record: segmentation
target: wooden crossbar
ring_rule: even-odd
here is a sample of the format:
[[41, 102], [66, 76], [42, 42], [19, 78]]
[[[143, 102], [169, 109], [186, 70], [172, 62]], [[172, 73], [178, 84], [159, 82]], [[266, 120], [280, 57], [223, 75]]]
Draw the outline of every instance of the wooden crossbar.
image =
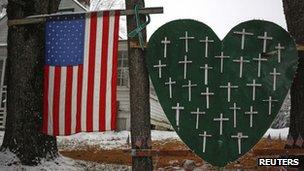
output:
[[300, 51], [304, 51], [304, 44], [297, 44], [297, 50]]
[[[29, 16], [25, 18], [19, 19], [8, 20], [7, 24], [10, 26], [24, 25], [29, 24], [42, 23], [46, 21], [46, 17], [58, 16], [62, 16], [72, 14], [88, 14], [88, 12], [81, 12], [77, 13], [73, 12], [74, 13], [68, 12], [70, 13], [56, 14], [49, 14], [37, 15]], [[163, 7], [151, 7], [153, 8], [149, 8], [139, 9], [139, 14], [159, 14], [163, 13]], [[118, 10], [120, 11], [120, 15], [124, 16], [125, 15], [134, 15], [136, 11], [132, 10]], [[91, 11], [93, 12], [89, 12], [89, 13], [98, 12], [96, 13], [100, 13], [103, 11]], [[112, 11], [114, 11], [113, 9]]]
[[304, 149], [255, 149], [257, 150], [253, 150], [253, 152], [255, 155], [262, 156], [268, 156], [281, 155], [279, 156], [286, 155], [293, 155], [297, 156], [304, 155]]
[[123, 150], [124, 153], [128, 153], [132, 155], [133, 156], [143, 157], [154, 156], [186, 156], [192, 153], [192, 151], [190, 150], [163, 150], [145, 149], [135, 149], [131, 150]]

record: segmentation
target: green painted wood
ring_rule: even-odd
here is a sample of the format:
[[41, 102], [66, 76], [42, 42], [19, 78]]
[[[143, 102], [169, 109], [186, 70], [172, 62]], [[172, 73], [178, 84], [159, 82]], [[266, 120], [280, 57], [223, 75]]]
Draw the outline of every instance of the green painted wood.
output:
[[[149, 41], [146, 60], [151, 78], [161, 105], [171, 123], [179, 136], [187, 145], [192, 150], [206, 161], [217, 166], [225, 166], [226, 164], [235, 160], [250, 150], [260, 139], [269, 127], [277, 114], [290, 87], [297, 65], [297, 53], [295, 43], [288, 33], [281, 27], [273, 23], [266, 21], [253, 20], [242, 23], [233, 28], [222, 41], [217, 36], [210, 27], [200, 22], [192, 20], [177, 20], [168, 23], [159, 28], [152, 36]], [[232, 61], [239, 59], [240, 55], [251, 62], [244, 64], [243, 78], [239, 78], [240, 64]], [[204, 70], [199, 68], [206, 63], [214, 69], [209, 71], [209, 80], [208, 85], [204, 85]], [[223, 134], [219, 136], [219, 122], [215, 122], [214, 119], [219, 117], [221, 113], [230, 120], [223, 123]], [[243, 51], [241, 48], [241, 35], [235, 34], [234, 31], [241, 31], [243, 29], [254, 34], [246, 36]], [[237, 111], [237, 127], [233, 128], [233, 110], [229, 109], [235, 102], [241, 109]], [[227, 102], [227, 89], [219, 87], [227, 84], [229, 81], [233, 86], [237, 85], [238, 89], [231, 89], [231, 101]], [[179, 127], [176, 126], [176, 111], [171, 108], [178, 103], [185, 108], [180, 111], [180, 120]], [[207, 36], [215, 42], [209, 44], [208, 58], [205, 58], [205, 44], [198, 41], [203, 39]], [[196, 116], [190, 113], [198, 108], [207, 113], [200, 117], [198, 130], [196, 128]], [[231, 138], [231, 135], [235, 135], [240, 132], [249, 137], [241, 140], [241, 154], [239, 154], [238, 147], [238, 142], [236, 138]], [[205, 91], [207, 86], [214, 96], [210, 96], [210, 108], [206, 109], [206, 98], [200, 94]], [[253, 60], [253, 58], [258, 58], [261, 52], [263, 57], [269, 60], [261, 64], [261, 77], [258, 77], [258, 62]], [[253, 79], [263, 87], [256, 87], [256, 99], [252, 101], [252, 88], [245, 85], [253, 82]], [[185, 54], [192, 63], [188, 65], [187, 78], [184, 80], [184, 66], [178, 62], [184, 60]], [[187, 84], [189, 80], [198, 86], [192, 88], [192, 98], [190, 103], [188, 97], [188, 89], [181, 86]], [[184, 35], [187, 30], [188, 36], [195, 38], [189, 41], [189, 51], [185, 53], [185, 41], [178, 39]], [[277, 84], [276, 91], [273, 91], [273, 76], [270, 75], [274, 68], [281, 74], [277, 80]], [[263, 40], [257, 38], [263, 36], [265, 32], [274, 39], [267, 41], [266, 55], [263, 51]], [[223, 50], [223, 54], [231, 57], [224, 60], [223, 73], [220, 73], [220, 60], [214, 57], [220, 55]], [[244, 113], [250, 110], [250, 106], [259, 113], [253, 116], [253, 126], [250, 128], [250, 117]], [[177, 83], [172, 86], [173, 98], [169, 98], [169, 90], [167, 83], [170, 76]], [[198, 135], [205, 131], [213, 137], [207, 137], [206, 144], [206, 151], [203, 153], [203, 138]], [[272, 115], [268, 114], [269, 107], [268, 102], [262, 101], [269, 98], [269, 96], [278, 101], [272, 103]], [[286, 48], [281, 51], [281, 63], [278, 63], [278, 52], [275, 48], [279, 43]], [[164, 59], [164, 44], [160, 42], [166, 37], [170, 42], [167, 47], [167, 57]], [[167, 66], [162, 68], [162, 76], [160, 79], [158, 69], [153, 66], [158, 64], [159, 60]]]

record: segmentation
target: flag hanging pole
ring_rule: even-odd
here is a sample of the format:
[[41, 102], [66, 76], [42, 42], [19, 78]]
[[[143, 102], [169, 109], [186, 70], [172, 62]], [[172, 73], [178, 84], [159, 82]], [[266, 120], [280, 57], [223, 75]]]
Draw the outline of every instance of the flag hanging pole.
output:
[[[67, 13], [57, 14], [59, 13], [53, 14], [49, 14], [37, 15], [29, 16], [25, 18], [19, 19], [8, 20], [7, 24], [9, 25], [7, 26], [13, 26], [30, 24], [41, 23], [45, 22], [47, 17], [58, 16], [73, 14], [86, 14], [89, 12], [80, 12], [76, 13], [74, 12], [72, 13]], [[139, 14], [158, 14], [163, 13], [163, 8], [161, 7], [153, 7], [151, 8], [147, 8], [141, 9], [139, 10]], [[119, 10], [121, 16], [125, 16], [134, 15], [135, 13], [134, 9], [128, 9], [126, 10]], [[102, 11], [90, 11], [89, 13], [97, 12], [98, 13], [102, 13]]]

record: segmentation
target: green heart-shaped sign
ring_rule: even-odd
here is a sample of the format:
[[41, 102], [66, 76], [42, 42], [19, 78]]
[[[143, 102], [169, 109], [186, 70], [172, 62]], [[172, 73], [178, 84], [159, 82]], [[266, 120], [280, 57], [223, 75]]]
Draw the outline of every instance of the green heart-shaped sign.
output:
[[165, 24], [154, 33], [150, 39], [146, 59], [151, 78], [161, 105], [172, 125], [182, 140], [197, 154], [213, 165], [223, 166], [241, 156], [255, 145], [269, 127], [277, 114], [291, 85], [297, 65], [297, 51], [294, 41], [286, 31], [279, 26], [271, 22], [255, 20], [242, 23], [233, 28], [222, 42], [209, 27], [202, 23], [192, 20], [177, 20]]

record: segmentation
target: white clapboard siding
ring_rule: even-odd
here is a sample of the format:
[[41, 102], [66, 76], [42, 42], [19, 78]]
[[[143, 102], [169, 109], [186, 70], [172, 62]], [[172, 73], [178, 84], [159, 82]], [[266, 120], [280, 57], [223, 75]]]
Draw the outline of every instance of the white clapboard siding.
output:
[[117, 99], [119, 102], [119, 110], [124, 111], [128, 111], [129, 113], [130, 109], [129, 94], [129, 88], [123, 86], [119, 86], [117, 90]]
[[155, 128], [158, 129], [171, 129], [171, 127], [172, 127], [164, 113], [164, 112], [161, 106], [157, 97], [151, 94], [150, 96], [150, 100], [151, 116], [151, 124], [155, 125]]
[[[162, 109], [156, 96], [152, 95], [150, 95], [150, 104], [151, 120], [151, 124], [153, 124], [156, 128], [157, 129], [171, 129], [171, 126]], [[119, 102], [119, 107], [118, 120], [121, 118], [126, 119], [124, 120], [129, 121], [130, 117], [130, 106], [129, 93], [129, 89], [130, 88], [121, 86], [122, 87], [118, 87], [117, 93], [117, 99]], [[131, 128], [127, 126], [126, 129], [128, 130]]]
[[1, 18], [0, 19], [0, 48], [4, 46], [2, 45], [6, 45], [7, 39], [8, 30], [7, 23], [7, 19], [6, 15]]

